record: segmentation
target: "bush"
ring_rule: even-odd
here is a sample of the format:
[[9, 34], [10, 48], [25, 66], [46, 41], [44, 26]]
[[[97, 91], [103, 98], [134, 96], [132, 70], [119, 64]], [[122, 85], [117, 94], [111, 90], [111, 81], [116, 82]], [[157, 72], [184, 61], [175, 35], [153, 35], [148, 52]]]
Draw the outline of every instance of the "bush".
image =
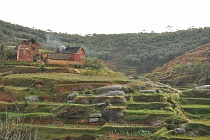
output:
[[84, 67], [90, 69], [94, 69], [99, 70], [100, 69], [104, 69], [105, 66], [100, 62], [98, 58], [94, 57], [95, 58], [86, 58], [85, 60]]
[[83, 68], [83, 64], [73, 64], [73, 67], [78, 68]]
[[39, 66], [39, 71], [43, 72], [45, 69], [46, 65], [44, 63], [40, 63]]

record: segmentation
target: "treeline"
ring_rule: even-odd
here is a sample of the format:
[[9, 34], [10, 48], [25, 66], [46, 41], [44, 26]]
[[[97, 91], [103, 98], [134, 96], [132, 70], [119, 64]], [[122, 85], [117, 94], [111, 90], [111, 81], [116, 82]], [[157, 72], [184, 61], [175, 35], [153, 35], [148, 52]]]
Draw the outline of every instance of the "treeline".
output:
[[131, 66], [136, 68], [138, 73], [148, 72], [180, 55], [201, 45], [205, 44], [210, 43], [210, 27], [200, 28], [190, 28], [187, 30], [182, 30], [174, 32], [154, 33], [139, 33], [117, 34], [112, 34], [108, 35], [104, 34], [91, 34], [84, 36], [79, 35], [75, 34], [57, 33], [50, 30], [45, 31], [34, 29], [2, 21], [0, 21], [0, 43], [4, 43], [7, 45], [18, 45], [21, 39], [28, 39], [33, 38], [39, 43], [41, 47], [45, 49], [56, 50], [58, 47], [67, 45], [74, 46], [79, 46], [84, 48], [87, 55], [93, 57], [97, 57], [106, 61], [108, 60], [112, 61], [121, 65], [126, 65]]

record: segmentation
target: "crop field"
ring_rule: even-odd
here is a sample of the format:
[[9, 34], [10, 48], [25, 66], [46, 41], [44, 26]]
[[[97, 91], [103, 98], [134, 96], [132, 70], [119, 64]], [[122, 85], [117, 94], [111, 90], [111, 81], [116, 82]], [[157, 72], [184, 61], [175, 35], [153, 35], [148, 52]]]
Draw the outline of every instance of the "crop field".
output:
[[[208, 90], [190, 90], [184, 89], [180, 92], [168, 87], [163, 87], [154, 82], [140, 79], [131, 79], [122, 75], [100, 75], [75, 74], [65, 67], [51, 66], [46, 66], [45, 72], [39, 70], [40, 66], [34, 63], [20, 62], [8, 62], [0, 67], [3, 69], [0, 69], [0, 110], [1, 124], [6, 127], [9, 123], [14, 129], [19, 128], [33, 131], [37, 138], [42, 140], [60, 140], [73, 139], [77, 140], [81, 139], [94, 140], [118, 139], [127, 140], [137, 139], [138, 140], [147, 139], [151, 140], [174, 139], [186, 140], [187, 139], [208, 139], [210, 134], [210, 107], [209, 103], [210, 99]], [[186, 133], [182, 134], [174, 134], [174, 130], [182, 126], [183, 124], [186, 128]], [[140, 92], [141, 90], [150, 91], [144, 93]], [[17, 70], [12, 70], [15, 66]], [[195, 136], [191, 138], [192, 133]]]

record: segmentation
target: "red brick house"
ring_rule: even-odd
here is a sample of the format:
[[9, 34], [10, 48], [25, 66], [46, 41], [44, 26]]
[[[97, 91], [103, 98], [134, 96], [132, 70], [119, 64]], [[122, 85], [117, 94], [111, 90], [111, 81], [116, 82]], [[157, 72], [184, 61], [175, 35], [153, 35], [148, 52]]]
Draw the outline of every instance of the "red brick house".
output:
[[32, 39], [28, 41], [24, 40], [19, 46], [17, 52], [17, 60], [20, 61], [33, 61], [35, 55], [39, 55], [39, 44], [33, 39]]
[[84, 62], [84, 60], [86, 56], [83, 48], [79, 47], [71, 47], [67, 46], [61, 53], [65, 55], [67, 55], [67, 59], [70, 61], [83, 62]]
[[86, 58], [86, 55], [83, 48], [79, 47], [71, 47], [67, 46], [65, 49], [59, 52], [54, 53], [50, 53], [46, 54], [46, 53], [41, 54], [42, 60], [43, 60], [47, 63], [49, 64], [53, 64], [68, 65], [78, 63], [83, 63], [85, 58]]

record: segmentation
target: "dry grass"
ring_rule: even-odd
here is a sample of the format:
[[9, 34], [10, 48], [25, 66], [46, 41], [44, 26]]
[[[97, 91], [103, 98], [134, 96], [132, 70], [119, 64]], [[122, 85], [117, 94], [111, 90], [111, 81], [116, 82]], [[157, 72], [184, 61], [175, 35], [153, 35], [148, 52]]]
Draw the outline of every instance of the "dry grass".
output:
[[80, 82], [79, 81], [93, 82], [102, 81], [108, 81], [112, 82], [123, 81], [127, 82], [129, 81], [127, 77], [123, 76], [92, 76], [76, 74], [66, 73], [32, 73], [34, 74], [29, 73], [27, 74], [15, 74], [6, 76], [6, 78], [11, 79], [29, 79], [36, 78], [45, 79], [49, 79], [59, 81]]

